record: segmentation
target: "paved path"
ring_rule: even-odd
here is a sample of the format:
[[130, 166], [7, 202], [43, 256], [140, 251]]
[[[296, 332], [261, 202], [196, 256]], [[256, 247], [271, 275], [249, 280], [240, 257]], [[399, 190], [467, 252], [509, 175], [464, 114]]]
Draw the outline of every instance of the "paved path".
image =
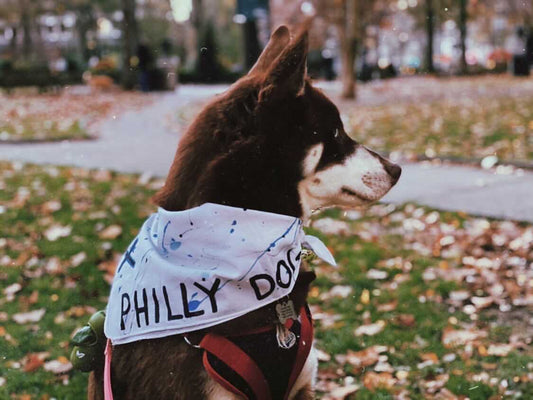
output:
[[533, 171], [515, 171], [510, 174], [498, 174], [495, 170], [487, 171], [473, 167], [455, 166], [433, 166], [425, 163], [403, 165], [402, 177], [399, 182], [383, 200], [395, 203], [412, 201], [440, 209], [454, 211], [464, 211], [471, 214], [491, 217], [504, 218], [533, 222]]
[[123, 172], [145, 172], [150, 174], [162, 176], [166, 175], [176, 150], [179, 137], [169, 127], [169, 115], [188, 105], [203, 100], [223, 91], [227, 86], [182, 86], [176, 92], [161, 94], [153, 104], [140, 110], [126, 112], [113, 119], [104, 122], [99, 128], [99, 140], [84, 141], [20, 144], [0, 144], [0, 160], [20, 160], [40, 164], [73, 165], [82, 167], [111, 169]]
[[[0, 143], [0, 160], [18, 160], [43, 164], [72, 165], [95, 168], [107, 168], [124, 172], [142, 172], [160, 176], [165, 176], [172, 161], [179, 137], [169, 129], [167, 119], [169, 114], [181, 108], [211, 96], [224, 90], [224, 86], [187, 86], [183, 85], [176, 92], [163, 95], [152, 105], [140, 111], [128, 112], [106, 122], [101, 127], [101, 137], [94, 141], [10, 145]], [[528, 221], [533, 222], [533, 172], [521, 171], [506, 175], [470, 167], [454, 166], [437, 166], [421, 163], [403, 165], [403, 174], [397, 186], [383, 200], [398, 203], [412, 201], [441, 209], [460, 211], [465, 211], [471, 214]]]

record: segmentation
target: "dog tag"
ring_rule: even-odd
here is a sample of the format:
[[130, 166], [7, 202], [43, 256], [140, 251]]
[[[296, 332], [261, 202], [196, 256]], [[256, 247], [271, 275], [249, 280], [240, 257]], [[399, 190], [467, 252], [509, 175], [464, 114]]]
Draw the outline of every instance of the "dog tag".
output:
[[296, 336], [292, 331], [288, 330], [285, 326], [281, 324], [276, 324], [276, 336], [279, 347], [283, 349], [289, 349], [293, 347], [297, 340]]
[[295, 319], [299, 318], [295, 311], [293, 302], [290, 299], [286, 301], [278, 303], [276, 306], [276, 311], [279, 322], [283, 325], [289, 319]]

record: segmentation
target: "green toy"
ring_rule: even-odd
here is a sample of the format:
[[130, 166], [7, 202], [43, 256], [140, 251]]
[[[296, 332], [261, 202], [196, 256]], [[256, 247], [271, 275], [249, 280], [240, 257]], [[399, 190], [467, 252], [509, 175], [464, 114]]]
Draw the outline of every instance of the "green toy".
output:
[[104, 333], [105, 311], [99, 311], [91, 316], [86, 326], [77, 331], [71, 342], [74, 346], [70, 356], [70, 360], [74, 368], [86, 372], [94, 370], [97, 366], [103, 362], [105, 345], [107, 340]]

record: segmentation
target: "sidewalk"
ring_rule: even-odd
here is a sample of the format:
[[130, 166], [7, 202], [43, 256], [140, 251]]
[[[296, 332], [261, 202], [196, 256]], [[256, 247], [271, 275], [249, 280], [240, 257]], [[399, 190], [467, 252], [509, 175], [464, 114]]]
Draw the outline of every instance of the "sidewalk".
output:
[[510, 174], [498, 174], [495, 170], [487, 171], [473, 167], [449, 165], [437, 166], [426, 163], [402, 165], [403, 171], [399, 182], [383, 200], [389, 202], [400, 204], [406, 202], [414, 202], [443, 210], [456, 211], [463, 211], [473, 215], [533, 222], [533, 172], [517, 170]]
[[[170, 131], [165, 121], [168, 115], [188, 105], [222, 92], [226, 86], [181, 85], [176, 92], [165, 94], [152, 105], [140, 111], [125, 113], [102, 124], [99, 140], [88, 141], [33, 144], [0, 144], [0, 160], [16, 160], [40, 164], [72, 165], [81, 167], [110, 169], [125, 172], [147, 173], [157, 176], [165, 176], [173, 159], [179, 137]], [[487, 171], [471, 167], [457, 166], [437, 166], [424, 163], [404, 164], [402, 176], [397, 186], [385, 197], [385, 201], [399, 203], [410, 201], [444, 210], [464, 211], [474, 215], [520, 220], [533, 222], [533, 171], [516, 171], [510, 175], [496, 174], [493, 170]]]

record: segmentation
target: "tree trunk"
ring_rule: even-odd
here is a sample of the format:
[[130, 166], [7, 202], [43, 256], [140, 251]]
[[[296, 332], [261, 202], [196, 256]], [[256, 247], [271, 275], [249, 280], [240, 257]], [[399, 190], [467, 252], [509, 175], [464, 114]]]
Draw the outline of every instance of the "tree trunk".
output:
[[28, 59], [32, 54], [32, 26], [32, 19], [30, 13], [30, 9], [29, 5], [27, 1], [20, 1], [20, 10], [21, 12], [20, 21], [23, 33], [22, 54], [24, 59]]
[[13, 61], [14, 59], [15, 61], [18, 57], [17, 47], [18, 31], [18, 27], [14, 25], [12, 27], [13, 33], [9, 46]]
[[354, 68], [356, 57], [356, 50], [357, 41], [354, 39], [346, 38], [342, 46], [341, 62], [342, 66], [341, 83], [342, 81], [342, 97], [346, 99], [356, 99], [357, 95], [356, 86], [356, 81], [354, 72]]
[[357, 0], [346, 0], [346, 6], [343, 24], [339, 26], [339, 30], [341, 46], [341, 56], [342, 72], [341, 76], [342, 88], [342, 97], [346, 99], [356, 99], [357, 95], [355, 74], [354, 70], [357, 52]]
[[132, 63], [132, 59], [136, 54], [139, 40], [138, 37], [138, 26], [135, 16], [136, 4], [135, 0], [122, 0], [122, 10], [124, 15], [123, 20], [123, 60], [122, 81], [122, 85], [124, 89], [130, 90], [134, 88], [137, 81], [136, 71]]
[[434, 73], [435, 71], [433, 60], [434, 49], [433, 46], [434, 33], [435, 15], [433, 0], [426, 0], [426, 34], [427, 38], [426, 55], [426, 69], [428, 73]]
[[467, 73], [466, 52], [467, 25], [468, 14], [467, 13], [467, 0], [459, 0], [460, 2], [459, 28], [460, 32], [460, 44], [461, 50], [460, 69], [460, 73], [464, 75]]
[[89, 4], [86, 4], [77, 9], [76, 16], [76, 20], [78, 36], [78, 42], [79, 44], [81, 57], [84, 63], [87, 63], [90, 57], [90, 52], [87, 45], [87, 34], [90, 29], [95, 26], [95, 20], [93, 6]]

